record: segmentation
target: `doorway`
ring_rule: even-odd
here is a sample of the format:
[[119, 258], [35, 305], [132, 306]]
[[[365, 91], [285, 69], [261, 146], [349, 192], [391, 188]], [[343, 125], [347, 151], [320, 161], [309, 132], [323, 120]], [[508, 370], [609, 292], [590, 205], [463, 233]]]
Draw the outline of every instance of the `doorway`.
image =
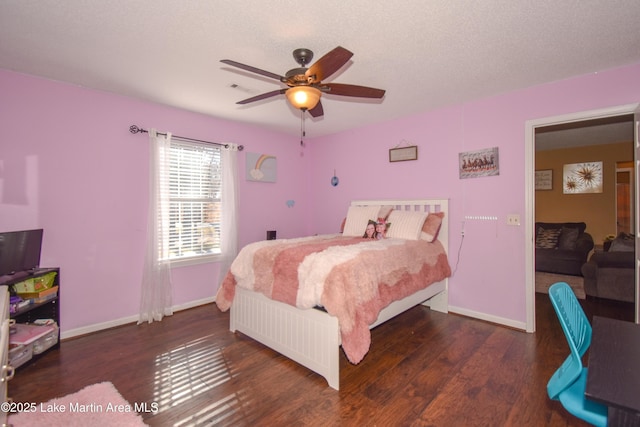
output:
[[[527, 121], [525, 125], [525, 219], [525, 251], [526, 257], [525, 261], [526, 279], [526, 331], [535, 332], [535, 282], [534, 233], [535, 211], [535, 166], [536, 130], [554, 126], [577, 127], [575, 123], [593, 120], [609, 119], [625, 115], [633, 117], [640, 104], [633, 104], [624, 106], [560, 116]], [[636, 312], [640, 305], [636, 298]]]
[[617, 164], [616, 173], [616, 236], [621, 233], [630, 234], [635, 234], [633, 217], [635, 216], [634, 211], [634, 200], [635, 194], [634, 183], [633, 162], [621, 162]]

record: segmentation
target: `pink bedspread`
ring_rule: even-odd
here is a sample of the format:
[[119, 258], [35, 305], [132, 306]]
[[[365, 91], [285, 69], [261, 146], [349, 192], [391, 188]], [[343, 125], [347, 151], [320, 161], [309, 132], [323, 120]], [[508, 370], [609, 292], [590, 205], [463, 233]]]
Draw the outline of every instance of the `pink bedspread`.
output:
[[451, 272], [444, 249], [439, 241], [389, 239], [373, 240], [335, 235], [327, 235], [295, 239], [264, 241], [249, 244], [242, 249], [233, 263], [216, 297], [216, 303], [222, 311], [228, 310], [232, 303], [236, 286], [263, 293], [266, 297], [304, 309], [323, 306], [327, 312], [338, 319], [343, 349], [351, 363], [359, 363], [369, 350], [371, 338], [369, 328], [376, 320], [380, 311], [391, 303], [450, 276]]

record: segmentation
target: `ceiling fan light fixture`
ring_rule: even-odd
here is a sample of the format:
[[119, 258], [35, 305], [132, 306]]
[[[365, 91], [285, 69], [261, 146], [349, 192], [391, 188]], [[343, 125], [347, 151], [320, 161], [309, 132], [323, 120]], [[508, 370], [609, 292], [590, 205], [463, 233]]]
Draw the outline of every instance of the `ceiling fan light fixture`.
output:
[[296, 108], [304, 111], [313, 109], [319, 102], [322, 92], [317, 88], [310, 86], [296, 86], [286, 90], [286, 96], [290, 103]]
[[274, 73], [228, 59], [221, 60], [222, 63], [275, 80], [287, 86], [278, 90], [274, 90], [236, 102], [236, 104], [243, 105], [285, 94], [289, 104], [301, 111], [304, 118], [304, 112], [308, 110], [312, 117], [316, 118], [324, 116], [323, 106], [320, 99], [323, 92], [338, 96], [375, 99], [382, 99], [385, 94], [385, 90], [356, 85], [333, 83], [323, 83], [323, 81], [333, 75], [348, 63], [353, 53], [343, 47], [339, 46], [323, 56], [313, 64], [307, 67], [313, 56], [313, 52], [308, 49], [296, 49], [293, 53], [294, 58], [300, 67], [289, 70], [283, 75]]

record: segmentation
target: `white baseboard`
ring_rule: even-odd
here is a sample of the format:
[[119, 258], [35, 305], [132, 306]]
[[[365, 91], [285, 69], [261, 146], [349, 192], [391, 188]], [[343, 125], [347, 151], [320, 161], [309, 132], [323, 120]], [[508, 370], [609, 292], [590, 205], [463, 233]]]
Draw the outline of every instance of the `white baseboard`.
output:
[[[138, 315], [133, 315], [122, 318], [106, 322], [94, 324], [61, 332], [61, 339], [67, 339], [99, 331], [131, 323], [138, 322]], [[484, 313], [453, 306], [449, 306], [449, 312], [509, 327], [525, 331], [526, 329], [526, 322], [517, 322], [512, 320], [490, 315]], [[173, 311], [175, 312], [215, 302], [215, 296], [186, 303], [172, 307]]]
[[520, 322], [495, 316], [480, 312], [470, 310], [450, 305], [449, 308], [449, 313], [454, 313], [468, 317], [474, 318], [496, 324], [502, 325], [516, 329], [526, 331], [526, 322]]
[[[61, 330], [61, 337], [62, 340], [79, 336], [107, 329], [131, 323], [137, 323], [139, 315], [133, 315], [100, 323], [85, 326], [69, 330]], [[211, 303], [215, 301], [215, 296], [206, 298], [178, 305], [172, 307], [173, 312], [179, 311]]]

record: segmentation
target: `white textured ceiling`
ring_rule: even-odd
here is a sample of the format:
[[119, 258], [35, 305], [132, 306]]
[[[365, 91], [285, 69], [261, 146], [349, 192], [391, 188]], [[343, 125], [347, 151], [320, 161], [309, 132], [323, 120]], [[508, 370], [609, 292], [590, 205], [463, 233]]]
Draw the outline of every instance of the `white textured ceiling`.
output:
[[299, 112], [288, 106], [283, 95], [241, 107], [234, 102], [281, 87], [280, 83], [221, 64], [220, 59], [230, 59], [281, 75], [297, 66], [290, 52], [303, 46], [314, 51], [316, 60], [339, 44], [355, 53], [351, 61], [326, 82], [348, 83], [386, 89], [386, 96], [381, 102], [323, 95], [324, 118], [306, 120], [307, 137], [324, 135], [529, 86], [595, 72], [640, 61], [640, 1], [636, 0], [429, 0], [380, 1], [374, 0], [327, 0], [322, 2], [238, 0], [0, 0], [0, 68], [11, 70], [147, 100], [226, 119], [255, 124], [296, 135], [300, 132]]

